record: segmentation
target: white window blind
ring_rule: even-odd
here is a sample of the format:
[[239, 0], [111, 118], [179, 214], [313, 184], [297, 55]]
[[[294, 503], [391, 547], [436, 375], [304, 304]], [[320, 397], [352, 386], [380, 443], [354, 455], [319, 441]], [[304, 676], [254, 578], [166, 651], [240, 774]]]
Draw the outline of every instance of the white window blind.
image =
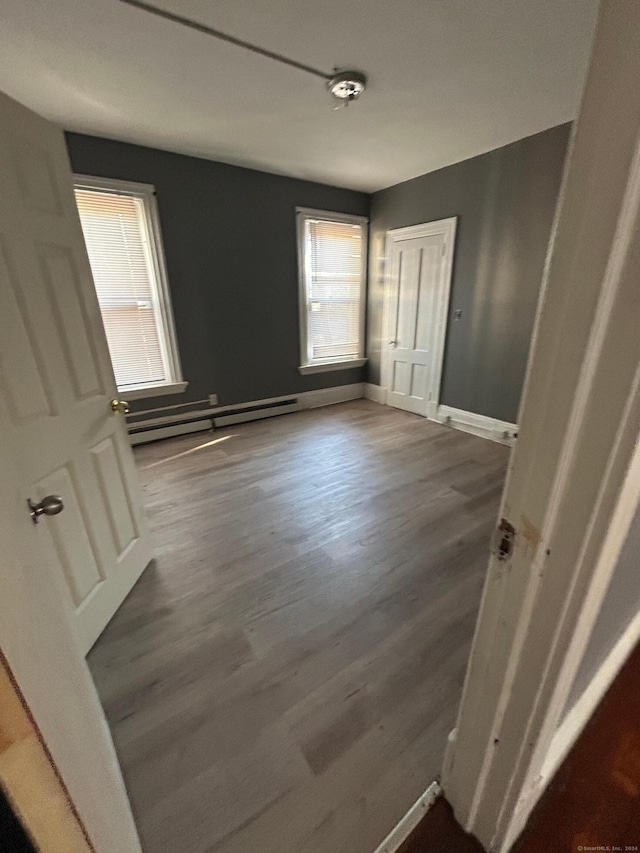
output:
[[144, 193], [119, 192], [76, 186], [75, 195], [106, 334], [117, 386], [122, 390], [169, 384], [178, 380], [172, 357], [171, 346], [162, 301], [164, 295], [158, 281], [157, 257]]
[[363, 355], [362, 325], [363, 311], [365, 229], [362, 224], [351, 221], [333, 220], [304, 215], [304, 296], [306, 304], [306, 354], [303, 350], [303, 359], [308, 364], [356, 359]]

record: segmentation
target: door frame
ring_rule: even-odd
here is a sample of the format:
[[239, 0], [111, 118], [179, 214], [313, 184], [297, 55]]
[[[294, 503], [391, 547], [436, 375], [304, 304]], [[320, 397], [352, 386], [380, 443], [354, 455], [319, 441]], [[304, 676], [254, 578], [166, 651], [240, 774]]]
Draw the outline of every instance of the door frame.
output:
[[508, 853], [541, 794], [640, 636], [640, 618], [631, 621], [573, 709], [567, 709], [568, 695], [591, 636], [640, 497], [640, 348], [636, 327], [640, 265], [640, 106], [636, 95], [640, 81], [640, 57], [633, 46], [640, 37], [640, 8], [634, 0], [603, 0], [584, 95], [567, 162], [546, 267], [519, 418], [520, 434], [510, 465], [499, 514], [514, 526], [513, 548], [506, 560], [491, 556], [455, 733], [449, 738], [442, 785], [460, 823], [489, 850]]
[[390, 337], [392, 278], [391, 261], [394, 243], [425, 237], [443, 235], [445, 240], [445, 250], [441, 260], [442, 266], [442, 274], [439, 294], [437, 295], [433, 355], [432, 385], [427, 390], [431, 397], [426, 406], [425, 417], [436, 421], [439, 403], [451, 288], [458, 216], [447, 218], [395, 229], [387, 231], [385, 242], [385, 263], [383, 309], [383, 339], [381, 349], [381, 381], [383, 401], [386, 403], [389, 385], [388, 341]]

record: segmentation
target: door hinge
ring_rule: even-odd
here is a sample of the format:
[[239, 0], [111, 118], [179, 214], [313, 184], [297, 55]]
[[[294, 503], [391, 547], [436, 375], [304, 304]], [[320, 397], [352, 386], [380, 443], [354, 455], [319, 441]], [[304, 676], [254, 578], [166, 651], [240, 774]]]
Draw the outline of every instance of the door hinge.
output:
[[512, 524], [503, 517], [494, 534], [494, 554], [499, 561], [506, 561], [512, 555], [515, 541], [516, 530]]

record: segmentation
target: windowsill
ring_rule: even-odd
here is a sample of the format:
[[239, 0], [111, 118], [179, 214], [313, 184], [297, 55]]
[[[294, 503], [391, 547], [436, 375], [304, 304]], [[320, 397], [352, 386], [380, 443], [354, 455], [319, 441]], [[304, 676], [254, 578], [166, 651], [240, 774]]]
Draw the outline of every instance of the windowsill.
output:
[[161, 396], [180, 393], [184, 392], [189, 384], [185, 381], [179, 382], [126, 389], [118, 389], [118, 393], [123, 395], [127, 400], [133, 400]]
[[298, 366], [299, 373], [303, 375], [317, 373], [341, 370], [345, 369], [361, 367], [367, 362], [367, 358], [348, 359], [348, 360], [320, 362]]

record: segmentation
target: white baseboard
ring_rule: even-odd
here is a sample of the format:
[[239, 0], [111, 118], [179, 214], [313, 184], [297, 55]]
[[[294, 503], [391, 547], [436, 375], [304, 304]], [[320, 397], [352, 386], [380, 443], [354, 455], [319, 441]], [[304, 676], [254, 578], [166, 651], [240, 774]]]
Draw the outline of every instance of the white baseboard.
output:
[[425, 792], [408, 811], [376, 850], [375, 853], [395, 853], [415, 829], [421, 820], [441, 794], [441, 787], [435, 780], [429, 786]]
[[364, 383], [364, 397], [375, 402], [385, 405], [387, 401], [387, 391], [384, 387], [370, 383]]
[[[362, 398], [364, 394], [364, 382], [344, 385], [247, 402], [240, 404], [189, 410], [186, 403], [181, 413], [175, 410], [180, 406], [171, 408], [171, 414], [133, 420], [145, 412], [131, 413], [128, 419], [129, 436], [132, 445], [212, 428], [212, 420], [218, 426], [225, 426], [307, 409], [325, 406]], [[284, 404], [275, 408], [268, 408], [275, 404]]]
[[329, 388], [303, 392], [294, 395], [298, 400], [301, 409], [314, 408], [363, 398], [365, 383], [353, 383], [348, 385], [335, 386]]
[[437, 410], [436, 421], [472, 434], [487, 438], [506, 445], [513, 446], [518, 430], [517, 424], [502, 421], [489, 417], [443, 405], [439, 405]]

